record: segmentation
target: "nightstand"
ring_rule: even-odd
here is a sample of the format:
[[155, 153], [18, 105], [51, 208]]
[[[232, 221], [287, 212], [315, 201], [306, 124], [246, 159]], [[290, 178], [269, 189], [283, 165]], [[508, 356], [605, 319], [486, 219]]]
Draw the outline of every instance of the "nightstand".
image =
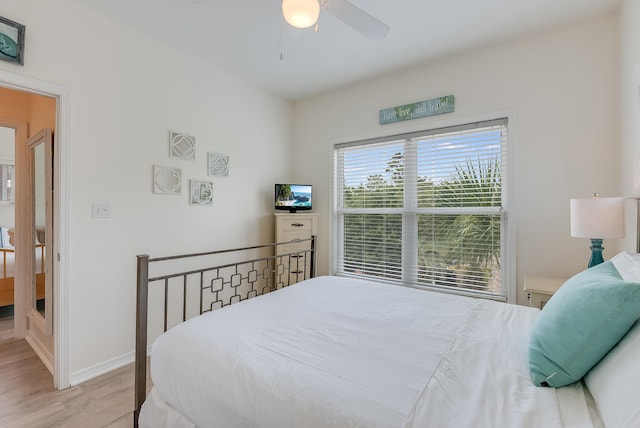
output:
[[566, 280], [565, 278], [540, 277], [538, 276], [526, 276], [524, 282], [524, 289], [529, 295], [529, 306], [542, 309], [547, 302]]

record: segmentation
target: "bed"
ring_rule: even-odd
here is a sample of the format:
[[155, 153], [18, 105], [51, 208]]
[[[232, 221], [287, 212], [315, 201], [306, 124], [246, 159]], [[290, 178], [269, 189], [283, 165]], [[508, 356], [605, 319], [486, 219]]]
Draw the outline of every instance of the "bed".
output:
[[[10, 306], [14, 304], [14, 278], [15, 250], [13, 246], [13, 232], [4, 227], [0, 227], [0, 307]], [[44, 244], [36, 244], [35, 254], [36, 258], [36, 300], [45, 299], [44, 250]]]
[[[232, 269], [229, 281], [218, 279], [220, 267], [201, 269], [183, 269], [149, 278], [148, 262], [168, 260], [138, 258], [138, 311], [135, 423], [142, 427], [303, 427], [307, 428], [342, 427], [605, 427], [640, 426], [640, 404], [635, 404], [640, 373], [637, 362], [640, 355], [640, 284], [624, 279], [616, 267], [605, 264], [613, 279], [635, 284], [638, 291], [633, 307], [620, 336], [587, 372], [559, 388], [536, 386], [532, 366], [532, 348], [539, 325], [548, 320], [538, 309], [345, 277], [315, 277], [278, 290], [278, 275], [287, 275], [279, 267], [281, 260], [267, 256], [267, 268], [239, 268], [228, 262], [221, 266]], [[239, 304], [223, 304], [224, 299], [200, 297], [201, 316], [190, 318], [186, 315], [187, 298], [180, 298], [184, 322], [170, 327], [153, 342], [150, 365], [153, 387], [146, 398], [147, 314], [148, 284], [159, 282], [170, 296], [172, 279], [181, 278], [178, 287], [187, 291], [190, 275], [198, 277], [202, 296], [229, 286], [234, 290], [227, 301]], [[264, 273], [262, 294], [250, 287], [244, 299], [238, 292], [244, 282], [259, 282], [257, 272]], [[583, 284], [593, 280], [591, 271], [561, 288], [584, 290]], [[640, 260], [625, 253], [627, 275], [640, 265]], [[165, 319], [170, 302], [164, 298]], [[545, 383], [561, 377], [545, 376]], [[618, 312], [625, 306], [617, 301]], [[312, 249], [306, 257], [314, 258]]]

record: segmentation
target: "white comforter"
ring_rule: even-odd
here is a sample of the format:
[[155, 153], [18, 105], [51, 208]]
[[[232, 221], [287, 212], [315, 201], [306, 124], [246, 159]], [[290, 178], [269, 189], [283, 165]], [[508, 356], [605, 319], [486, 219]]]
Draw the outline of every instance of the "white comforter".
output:
[[567, 388], [565, 398], [559, 397], [564, 391], [533, 386], [529, 377], [527, 363], [528, 330], [539, 311], [531, 308], [338, 277], [320, 277], [195, 318], [172, 329], [158, 338], [153, 346], [151, 368], [154, 390], [142, 409], [140, 426], [256, 427], [267, 428], [364, 427], [368, 428], [413, 427], [590, 427], [591, 423], [580, 384]]

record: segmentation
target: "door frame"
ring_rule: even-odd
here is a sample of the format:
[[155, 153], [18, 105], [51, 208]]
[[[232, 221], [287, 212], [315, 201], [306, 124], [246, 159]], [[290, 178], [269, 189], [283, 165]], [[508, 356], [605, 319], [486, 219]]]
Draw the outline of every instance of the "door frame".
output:
[[53, 243], [54, 266], [54, 285], [53, 320], [54, 342], [54, 388], [59, 389], [70, 387], [69, 364], [69, 344], [68, 340], [69, 326], [69, 262], [68, 258], [70, 218], [70, 199], [69, 195], [70, 183], [69, 105], [69, 91], [64, 87], [36, 79], [0, 70], [0, 86], [10, 89], [52, 97], [56, 99], [56, 124], [54, 136], [54, 175], [53, 180], [56, 193], [53, 206], [54, 224]]

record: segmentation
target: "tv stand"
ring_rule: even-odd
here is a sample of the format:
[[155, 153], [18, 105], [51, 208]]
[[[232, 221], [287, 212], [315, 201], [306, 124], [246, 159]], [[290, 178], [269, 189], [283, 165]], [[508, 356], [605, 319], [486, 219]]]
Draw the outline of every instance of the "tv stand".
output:
[[[289, 242], [298, 239], [305, 239], [309, 238], [313, 235], [317, 235], [317, 224], [318, 214], [312, 213], [293, 213], [283, 212], [281, 213], [275, 213], [275, 241], [279, 243], [282, 242]], [[284, 285], [289, 285], [310, 277], [310, 260], [299, 254], [294, 254], [298, 251], [309, 249], [310, 241], [296, 243], [292, 243], [285, 245], [280, 245], [276, 247], [276, 255], [281, 255], [290, 254], [281, 260], [281, 270], [276, 279], [276, 287]]]

